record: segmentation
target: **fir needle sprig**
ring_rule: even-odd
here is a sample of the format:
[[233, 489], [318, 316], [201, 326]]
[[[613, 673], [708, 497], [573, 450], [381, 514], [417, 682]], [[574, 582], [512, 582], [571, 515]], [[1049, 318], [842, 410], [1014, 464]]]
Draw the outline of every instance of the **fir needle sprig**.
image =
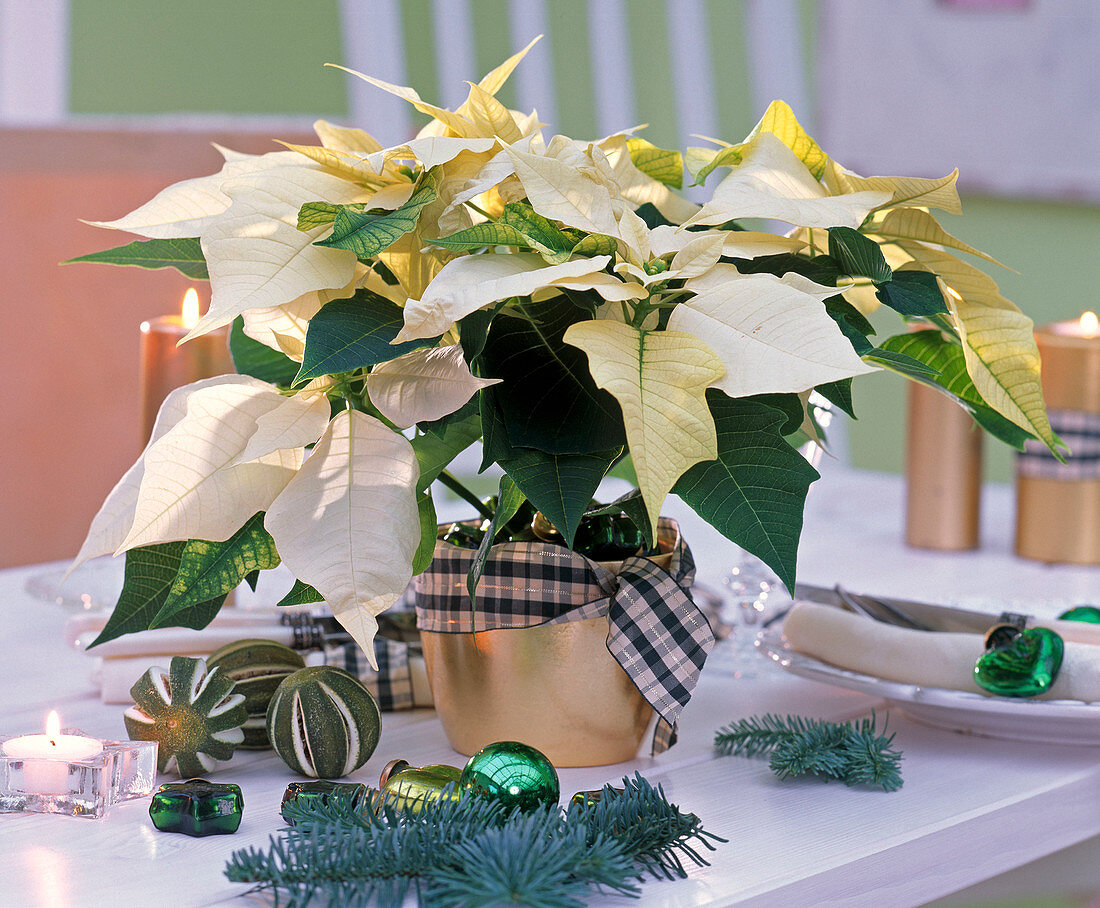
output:
[[498, 802], [464, 793], [457, 801], [447, 799], [413, 808], [392, 806], [372, 790], [363, 799], [334, 795], [326, 803], [288, 804], [286, 817], [295, 823], [265, 848], [237, 850], [225, 867], [230, 881], [252, 883], [256, 892], [267, 892], [277, 905], [331, 904], [396, 908], [414, 890], [421, 905], [454, 906], [518, 903], [536, 908], [576, 908], [592, 885], [636, 898], [640, 891], [634, 880], [685, 877], [684, 858], [705, 866], [700, 847], [710, 850], [724, 839], [703, 830], [700, 818], [669, 803], [662, 791], [637, 774], [623, 780], [622, 792], [606, 786], [598, 803], [572, 804], [564, 813], [555, 807], [524, 814], [503, 809]]
[[871, 717], [853, 722], [839, 723], [796, 716], [783, 717], [771, 714], [737, 720], [715, 732], [715, 748], [722, 754], [752, 756], [768, 754], [771, 768], [780, 779], [809, 775], [837, 779], [850, 786], [865, 785], [880, 787], [887, 792], [902, 788], [900, 765], [903, 755], [892, 747], [894, 734], [886, 735], [886, 721], [880, 734], [876, 726], [876, 716], [872, 713]]

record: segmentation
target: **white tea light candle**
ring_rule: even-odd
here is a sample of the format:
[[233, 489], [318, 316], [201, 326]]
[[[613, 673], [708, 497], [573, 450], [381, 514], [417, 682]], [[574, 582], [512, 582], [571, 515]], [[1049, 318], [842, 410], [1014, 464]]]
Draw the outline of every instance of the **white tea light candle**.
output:
[[103, 752], [103, 746], [100, 741], [88, 737], [61, 733], [60, 720], [57, 711], [51, 711], [46, 721], [46, 733], [16, 737], [4, 742], [1, 749], [6, 758], [24, 760], [23, 778], [28, 793], [47, 794], [58, 794], [67, 790], [67, 777], [70, 763], [90, 760]]

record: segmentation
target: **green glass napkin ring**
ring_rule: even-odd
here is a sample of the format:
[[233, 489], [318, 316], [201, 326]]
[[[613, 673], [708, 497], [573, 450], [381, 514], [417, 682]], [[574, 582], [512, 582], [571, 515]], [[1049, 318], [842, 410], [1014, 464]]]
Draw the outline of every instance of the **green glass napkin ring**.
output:
[[1022, 698], [1035, 697], [1049, 690], [1057, 678], [1064, 656], [1064, 643], [1060, 635], [1048, 628], [1036, 627], [1020, 631], [1013, 630], [1003, 631], [999, 626], [991, 629], [986, 638], [986, 650], [976, 663], [974, 670], [974, 681], [983, 689], [999, 696]]
[[149, 809], [149, 813], [155, 827], [160, 831], [175, 832], [197, 837], [210, 835], [235, 833], [239, 827], [243, 813], [243, 797], [239, 785], [212, 783], [200, 777], [181, 782], [162, 784], [153, 796]]
[[1100, 607], [1088, 605], [1080, 605], [1069, 609], [1057, 616], [1060, 620], [1075, 621], [1086, 623], [1100, 624]]

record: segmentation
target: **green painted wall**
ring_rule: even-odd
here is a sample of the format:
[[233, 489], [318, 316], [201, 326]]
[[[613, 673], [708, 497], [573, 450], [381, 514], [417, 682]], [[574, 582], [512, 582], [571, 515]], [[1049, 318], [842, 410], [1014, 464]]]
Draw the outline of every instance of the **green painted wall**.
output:
[[340, 117], [347, 113], [344, 76], [322, 64], [343, 61], [337, 0], [185, 0], [71, 0], [71, 112], [79, 114], [249, 113]]
[[[945, 229], [1007, 265], [1015, 272], [980, 263], [998, 283], [1004, 296], [1016, 304], [1038, 324], [1078, 316], [1085, 308], [1100, 309], [1096, 285], [1096, 251], [1100, 246], [1100, 207], [963, 196], [963, 216], [938, 213]], [[899, 471], [903, 468], [905, 416], [905, 380], [890, 373], [869, 375], [855, 382], [855, 406], [860, 418], [850, 429], [854, 465], [867, 468]], [[1012, 449], [987, 438], [985, 444], [986, 478], [1007, 482], [1012, 474]], [[885, 312], [873, 320], [881, 331], [897, 332], [898, 320]]]
[[[71, 108], [77, 114], [254, 113], [347, 118], [344, 77], [321, 64], [343, 60], [337, 0], [187, 0], [72, 0]], [[1019, 271], [994, 273], [1005, 295], [1040, 323], [1098, 307], [1091, 265], [1100, 246], [1100, 207], [980, 198], [966, 198], [964, 217], [943, 216], [946, 229]], [[693, 124], [678, 122], [674, 107], [665, 13], [667, 0], [630, 0], [629, 36], [638, 121], [651, 123], [647, 138], [661, 145], [694, 131]], [[586, 0], [552, 0], [548, 43], [557, 91], [558, 123], [548, 124], [553, 131], [592, 137], [598, 132], [591, 84], [600, 75], [590, 60], [586, 16]], [[721, 137], [736, 141], [750, 129], [760, 112], [752, 110], [741, 5], [730, 0], [706, 0]], [[904, 447], [904, 381], [892, 374], [875, 374], [856, 383], [856, 406], [861, 418], [851, 429], [853, 463], [866, 468], [901, 470]], [[402, 0], [401, 11], [409, 82], [428, 100], [442, 98], [434, 56], [435, 33], [431, 0]], [[474, 0], [476, 78], [503, 60], [510, 46], [507, 0]], [[991, 441], [987, 446], [990, 478], [1009, 479], [1011, 452]], [[811, 67], [817, 8], [813, 0], [801, 0], [805, 53]], [[892, 333], [898, 323], [887, 314], [877, 324]], [[501, 99], [514, 105], [514, 92], [506, 86]]]

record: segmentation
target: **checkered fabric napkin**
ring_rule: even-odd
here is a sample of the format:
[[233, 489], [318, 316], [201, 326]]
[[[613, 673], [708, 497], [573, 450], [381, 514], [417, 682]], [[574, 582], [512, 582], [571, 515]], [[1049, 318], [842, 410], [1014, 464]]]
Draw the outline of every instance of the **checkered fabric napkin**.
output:
[[680, 537], [675, 522], [663, 517], [659, 525], [660, 535], [677, 537], [668, 572], [644, 557], [627, 558], [616, 575], [595, 562], [561, 546], [545, 543], [507, 543], [491, 548], [472, 609], [466, 589], [466, 576], [476, 552], [438, 542], [430, 569], [413, 580], [418, 629], [446, 633], [469, 633], [475, 630], [528, 627], [607, 615], [609, 622], [607, 647], [659, 716], [653, 752], [658, 753], [675, 744], [675, 725], [680, 712], [689, 700], [702, 667], [715, 639], [707, 620], [689, 595], [696, 568], [689, 549]]
[[1064, 410], [1049, 410], [1048, 415], [1052, 430], [1067, 444], [1073, 454], [1062, 464], [1041, 442], [1031, 439], [1026, 442], [1024, 452], [1016, 456], [1019, 475], [1027, 477], [1064, 480], [1083, 480], [1100, 479], [1100, 413]]
[[353, 642], [331, 645], [324, 648], [325, 663], [341, 668], [358, 677], [376, 699], [381, 711], [396, 711], [414, 708], [412, 676], [409, 661], [409, 644], [376, 636], [373, 642], [374, 652], [378, 666], [377, 672], [371, 667], [363, 651]]

